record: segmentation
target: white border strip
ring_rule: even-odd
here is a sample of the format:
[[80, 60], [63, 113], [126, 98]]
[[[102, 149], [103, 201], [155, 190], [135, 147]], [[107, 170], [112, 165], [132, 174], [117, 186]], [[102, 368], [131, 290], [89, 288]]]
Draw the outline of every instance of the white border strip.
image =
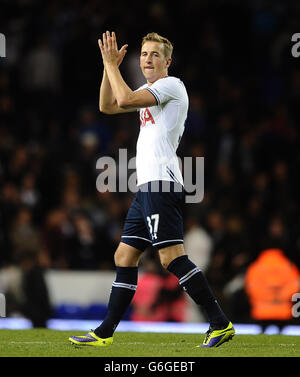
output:
[[171, 239], [173, 240], [168, 240], [155, 243], [151, 244], [154, 246], [164, 243], [170, 242], [179, 241], [183, 243], [184, 242], [183, 239]]
[[137, 285], [123, 283], [114, 281], [112, 284], [112, 287], [121, 288], [125, 288], [131, 290], [136, 291], [137, 287]]
[[147, 241], [151, 243], [152, 241], [149, 240], [145, 238], [137, 236], [129, 236], [123, 235], [122, 234], [121, 239], [124, 238], [132, 238], [141, 239], [145, 241]]
[[201, 272], [201, 270], [197, 267], [196, 267], [191, 270], [185, 275], [181, 278], [179, 280], [179, 284], [181, 285], [188, 280], [193, 276], [199, 272]]
[[[121, 321], [116, 332], [140, 332], [163, 333], [171, 333], [202, 334], [206, 332], [209, 326], [208, 323], [179, 323], [157, 322], [145, 322]], [[47, 321], [47, 328], [50, 329], [68, 331], [66, 330], [85, 331], [89, 331], [99, 326], [99, 321], [91, 320], [78, 320], [56, 319], [51, 319]], [[31, 321], [24, 318], [0, 318], [0, 329], [20, 330], [33, 328]], [[263, 333], [261, 325], [255, 324], [234, 324], [237, 335], [255, 335]], [[300, 336], [300, 325], [288, 325], [282, 328], [281, 332], [275, 328], [275, 325], [272, 325], [272, 332], [270, 326], [266, 330], [263, 334], [276, 334]]]
[[[117, 329], [117, 332], [135, 332], [168, 333], [175, 333], [204, 334], [208, 330], [209, 324], [207, 323], [181, 323], [159, 322], [143, 322], [125, 321], [121, 321]], [[59, 330], [70, 330], [85, 331], [99, 326], [99, 321], [83, 320], [74, 320], [52, 319], [47, 322], [48, 328]], [[255, 335], [263, 332], [261, 326], [253, 324], [234, 324], [237, 334], [251, 334]]]
[[9, 329], [18, 330], [29, 329], [33, 328], [32, 322], [30, 320], [23, 318], [0, 318], [0, 329]]

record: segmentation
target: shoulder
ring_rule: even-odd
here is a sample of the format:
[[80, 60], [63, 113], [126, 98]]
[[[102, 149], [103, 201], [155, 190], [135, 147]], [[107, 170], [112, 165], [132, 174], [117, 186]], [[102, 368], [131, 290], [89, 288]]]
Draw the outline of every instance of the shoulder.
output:
[[168, 76], [163, 78], [162, 78], [156, 81], [153, 85], [156, 84], [162, 85], [177, 86], [183, 86], [184, 88], [184, 84], [181, 79], [178, 78], [173, 76]]
[[171, 94], [176, 97], [182, 95], [186, 94], [186, 89], [184, 84], [179, 78], [172, 76], [168, 76], [158, 80], [149, 87], [153, 90], [155, 90]]
[[145, 89], [148, 87], [147, 83], [144, 84], [138, 88], [134, 90], [135, 92], [140, 90]]

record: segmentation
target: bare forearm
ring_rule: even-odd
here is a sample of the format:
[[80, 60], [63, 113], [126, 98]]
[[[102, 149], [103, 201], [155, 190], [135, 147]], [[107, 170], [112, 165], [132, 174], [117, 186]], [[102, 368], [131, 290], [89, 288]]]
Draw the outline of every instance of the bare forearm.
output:
[[99, 107], [100, 111], [107, 112], [112, 111], [112, 110], [116, 105], [116, 99], [113, 93], [107, 74], [105, 69], [104, 68], [102, 80], [100, 87], [99, 100]]
[[123, 107], [130, 105], [130, 100], [133, 93], [133, 92], [128, 86], [123, 79], [118, 67], [115, 65], [111, 64], [107, 64], [105, 68], [108, 79], [109, 82], [111, 87], [112, 93], [118, 105], [118, 106]]

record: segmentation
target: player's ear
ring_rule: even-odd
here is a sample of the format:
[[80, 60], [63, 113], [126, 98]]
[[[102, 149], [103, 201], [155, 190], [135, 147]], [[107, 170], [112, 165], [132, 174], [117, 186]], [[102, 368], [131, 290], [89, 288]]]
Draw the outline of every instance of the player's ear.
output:
[[172, 60], [171, 56], [170, 58], [167, 58], [166, 61], [166, 68], [169, 68], [171, 64]]

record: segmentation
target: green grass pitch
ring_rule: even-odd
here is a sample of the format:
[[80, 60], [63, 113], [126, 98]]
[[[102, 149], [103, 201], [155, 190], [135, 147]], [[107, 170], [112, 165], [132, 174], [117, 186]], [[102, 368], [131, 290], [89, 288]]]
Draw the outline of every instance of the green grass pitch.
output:
[[68, 340], [69, 335], [80, 335], [85, 333], [78, 331], [59, 331], [47, 329], [32, 329], [28, 330], [0, 330], [0, 357], [118, 357], [221, 357], [299, 357], [300, 353], [300, 336], [272, 335], [236, 335], [233, 340], [222, 345], [221, 347], [209, 349], [205, 348], [197, 348], [196, 346], [201, 344], [204, 338], [204, 334], [131, 333], [116, 332], [114, 338], [114, 345], [107, 347], [90, 347], [86, 346], [80, 347], [71, 345]]

